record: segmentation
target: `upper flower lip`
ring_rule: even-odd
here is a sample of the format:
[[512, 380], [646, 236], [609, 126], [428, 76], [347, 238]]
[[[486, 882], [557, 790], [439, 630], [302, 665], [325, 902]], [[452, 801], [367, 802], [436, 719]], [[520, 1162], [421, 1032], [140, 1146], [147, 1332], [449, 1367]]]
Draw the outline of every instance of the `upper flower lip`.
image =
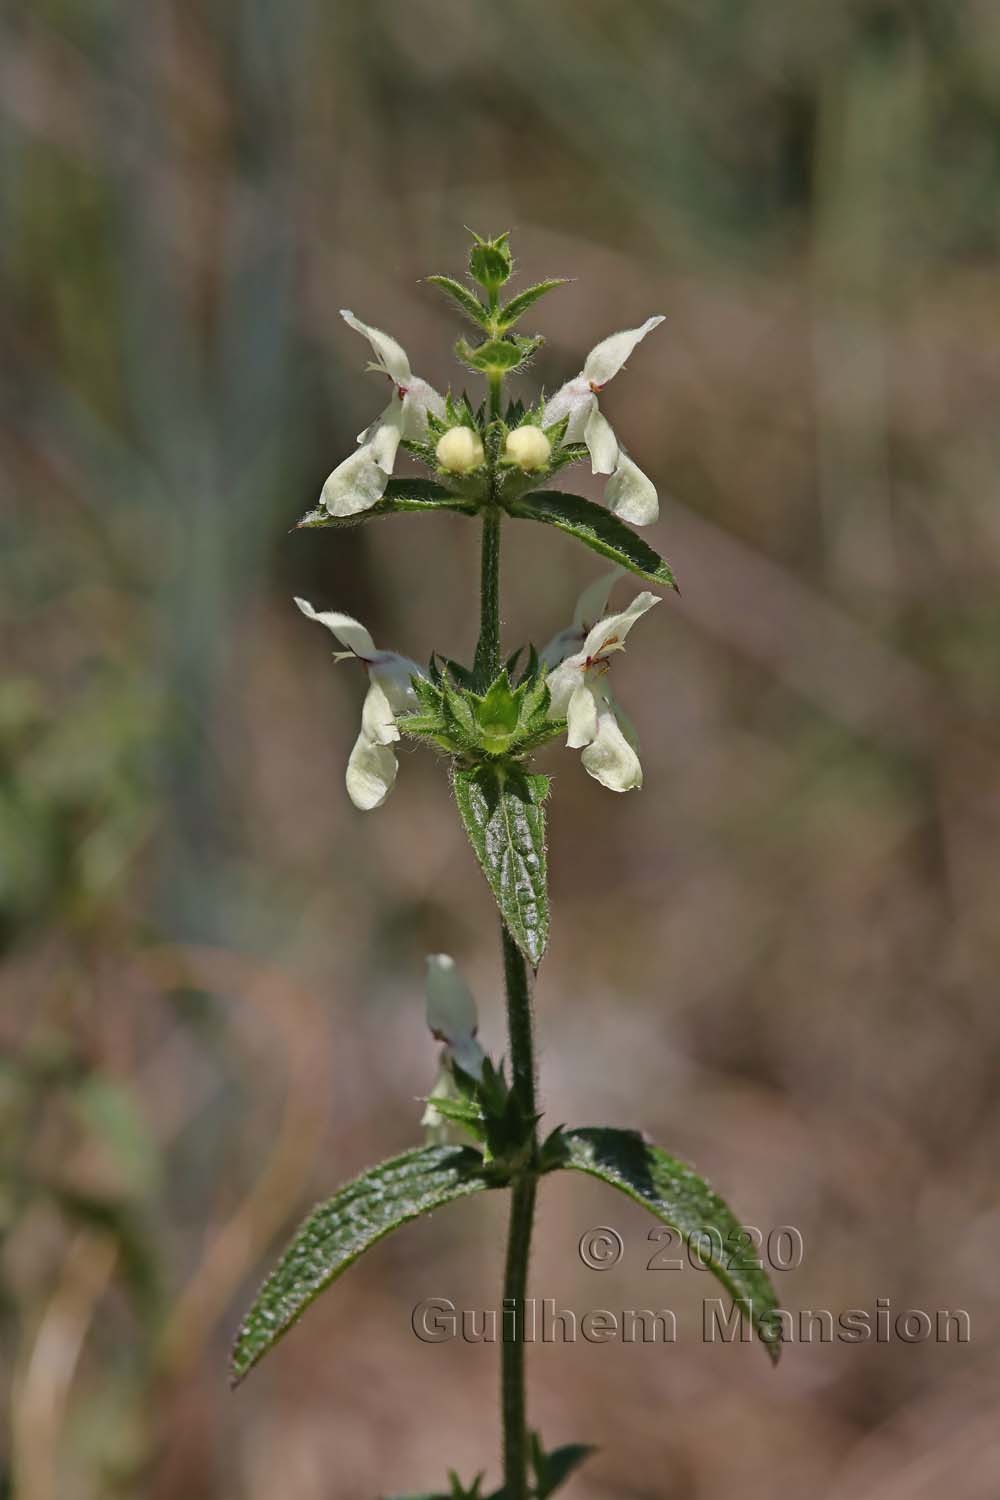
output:
[[383, 331], [365, 323], [348, 309], [340, 309], [340, 315], [349, 326], [368, 340], [376, 359], [374, 367], [391, 378], [397, 386], [408, 387], [413, 378], [407, 354], [399, 343]]
[[600, 389], [618, 374], [635, 348], [649, 332], [665, 320], [664, 315], [652, 315], [640, 326], [610, 335], [594, 347], [587, 356], [581, 374], [591, 387]]
[[329, 629], [341, 643], [348, 648], [349, 653], [367, 662], [373, 660], [377, 654], [374, 641], [369, 631], [361, 623], [350, 616], [337, 611], [317, 611], [308, 600], [296, 595], [294, 602], [304, 615]]

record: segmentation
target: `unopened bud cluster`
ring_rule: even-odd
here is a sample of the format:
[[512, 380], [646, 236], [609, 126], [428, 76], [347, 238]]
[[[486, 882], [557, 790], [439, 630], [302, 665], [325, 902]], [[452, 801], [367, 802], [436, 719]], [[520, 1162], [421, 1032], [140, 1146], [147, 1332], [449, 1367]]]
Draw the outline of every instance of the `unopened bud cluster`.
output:
[[[506, 234], [489, 240], [476, 236], [470, 252], [469, 279], [480, 290], [446, 276], [429, 277], [483, 332], [478, 345], [459, 339], [455, 353], [469, 370], [486, 377], [489, 397], [475, 406], [466, 393], [442, 395], [412, 371], [407, 354], [391, 336], [344, 311], [344, 319], [371, 344], [374, 369], [390, 382], [389, 404], [359, 437], [357, 449], [331, 473], [322, 492], [319, 522], [339, 523], [376, 511], [392, 500], [390, 481], [400, 446], [427, 467], [437, 496], [463, 510], [519, 514], [519, 502], [545, 499], [545, 483], [565, 465], [589, 458], [594, 473], [608, 476], [605, 498], [619, 520], [641, 525], [657, 518], [656, 489], [624, 450], [600, 407], [599, 394], [661, 318], [603, 339], [587, 356], [580, 371], [548, 398], [500, 403], [503, 378], [524, 368], [543, 340], [513, 332], [522, 315], [560, 281], [543, 281], [502, 302], [501, 293], [514, 273]], [[540, 653], [532, 648], [521, 675], [478, 660], [471, 669], [447, 658], [433, 658], [426, 670], [404, 656], [376, 648], [368, 630], [348, 616], [299, 603], [304, 613], [328, 627], [345, 649], [336, 655], [361, 661], [369, 677], [361, 728], [348, 762], [347, 787], [354, 804], [367, 810], [381, 805], [396, 780], [397, 762], [393, 746], [402, 735], [417, 738], [450, 755], [460, 765], [515, 763], [561, 732], [597, 781], [618, 792], [642, 785], [635, 732], [611, 696], [607, 667], [633, 623], [658, 600], [644, 591], [622, 612], [607, 611], [618, 568], [584, 591], [571, 625], [559, 631]], [[608, 557], [622, 556], [603, 544], [601, 524], [589, 522], [583, 538]], [[628, 566], [658, 581], [663, 577], [629, 561]]]
[[[653, 316], [640, 326], [608, 337], [591, 350], [580, 372], [552, 395], [527, 408], [518, 402], [501, 415], [482, 406], [474, 410], [467, 397], [444, 396], [412, 371], [406, 351], [390, 336], [344, 310], [345, 321], [369, 341], [374, 357], [371, 368], [389, 379], [391, 390], [389, 404], [359, 436], [357, 449], [332, 472], [322, 490], [321, 506], [331, 518], [351, 518], [375, 507], [386, 492], [401, 445], [460, 495], [484, 505], [505, 503], [567, 465], [589, 457], [593, 473], [608, 476], [604, 495], [610, 510], [630, 524], [645, 525], [657, 519], [658, 503], [655, 486], [624, 450], [600, 408], [599, 392], [620, 370], [637, 345], [663, 319]], [[428, 278], [454, 300], [486, 335], [478, 346], [460, 338], [455, 353], [468, 369], [498, 386], [504, 378], [525, 369], [543, 340], [514, 333], [515, 325], [534, 302], [560, 283], [556, 280], [543, 281], [501, 304], [498, 293], [512, 275], [513, 263], [506, 235], [493, 240], [475, 239], [470, 255], [469, 275], [488, 295], [485, 303], [466, 285], [443, 275]]]

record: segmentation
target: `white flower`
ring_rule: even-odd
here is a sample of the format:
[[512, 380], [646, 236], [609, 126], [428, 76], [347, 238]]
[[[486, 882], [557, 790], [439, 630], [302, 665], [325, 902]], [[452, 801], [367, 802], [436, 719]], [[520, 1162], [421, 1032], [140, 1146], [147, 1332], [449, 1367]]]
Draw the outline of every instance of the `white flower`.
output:
[[507, 436], [504, 452], [504, 457], [517, 465], [525, 472], [532, 472], [545, 468], [551, 456], [551, 444], [542, 429], [532, 424], [525, 424], [512, 430]]
[[367, 367], [385, 375], [393, 382], [394, 390], [389, 403], [381, 414], [358, 438], [359, 447], [330, 474], [323, 487], [321, 503], [331, 515], [342, 517], [357, 514], [371, 507], [381, 498], [393, 469], [400, 439], [422, 440], [427, 434], [427, 410], [442, 418], [445, 408], [443, 398], [425, 381], [412, 374], [407, 355], [400, 345], [388, 335], [356, 318], [352, 312], [343, 309], [340, 314], [351, 327], [368, 339], [376, 359]]
[[436, 446], [435, 457], [443, 469], [462, 474], [469, 473], [482, 466], [485, 461], [485, 452], [479, 433], [472, 428], [465, 426], [458, 426], [450, 429], [442, 435]]
[[426, 1001], [427, 1024], [434, 1037], [445, 1044], [446, 1056], [457, 1063], [464, 1072], [477, 1079], [482, 1075], [484, 1052], [476, 1038], [478, 1023], [476, 1001], [453, 959], [445, 953], [427, 956]]
[[427, 1102], [421, 1122], [437, 1140], [445, 1140], [449, 1132], [449, 1121], [436, 1106], [435, 1100], [459, 1098], [459, 1092], [451, 1065], [455, 1063], [467, 1074], [476, 1079], [481, 1079], [485, 1054], [476, 1038], [478, 1019], [475, 1000], [451, 957], [445, 953], [427, 957], [426, 1002], [427, 1024], [434, 1037], [445, 1044], [438, 1076]]
[[565, 384], [549, 401], [543, 411], [542, 422], [546, 427], [568, 416], [569, 420], [564, 439], [567, 443], [585, 442], [591, 457], [593, 473], [610, 475], [604, 494], [611, 510], [625, 520], [637, 525], [649, 524], [658, 518], [658, 500], [654, 485], [622, 449], [609, 423], [600, 410], [597, 394], [620, 370], [639, 342], [664, 319], [654, 315], [638, 328], [617, 333], [602, 341], [590, 352], [579, 375]]
[[347, 791], [353, 803], [362, 810], [371, 810], [381, 805], [392, 788], [397, 774], [396, 756], [389, 746], [401, 736], [395, 721], [396, 713], [415, 710], [419, 704], [411, 679], [424, 675], [417, 664], [391, 651], [378, 650], [366, 628], [350, 616], [335, 612], [317, 612], [308, 601], [296, 597], [295, 602], [303, 614], [327, 627], [348, 650], [335, 653], [335, 659], [356, 658], [365, 665], [369, 678], [369, 686], [362, 710], [362, 727], [349, 758], [346, 773]]
[[582, 646], [590, 630], [604, 614], [614, 584], [627, 570], [622, 567], [616, 567], [600, 577], [582, 591], [578, 599], [574, 612], [572, 624], [555, 635], [540, 653], [540, 659], [551, 671]]
[[[615, 703], [606, 679], [612, 654], [624, 649], [624, 642], [633, 624], [660, 600], [649, 592], [640, 593], [624, 611], [605, 616], [587, 630], [585, 622], [591, 613], [603, 610], [618, 571], [596, 582], [580, 597], [573, 625], [554, 638], [541, 657], [551, 668], [547, 680], [550, 695], [549, 716], [567, 720], [567, 747], [582, 750], [581, 761], [589, 774], [613, 791], [622, 792], [642, 786], [642, 772], [634, 729]], [[585, 628], [582, 645], [573, 650]]]

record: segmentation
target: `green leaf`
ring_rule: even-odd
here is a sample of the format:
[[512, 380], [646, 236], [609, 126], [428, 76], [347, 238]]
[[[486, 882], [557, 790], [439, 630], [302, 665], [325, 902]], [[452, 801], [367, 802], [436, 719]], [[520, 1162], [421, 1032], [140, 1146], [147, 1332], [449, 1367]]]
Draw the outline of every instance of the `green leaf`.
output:
[[433, 1146], [412, 1150], [377, 1166], [347, 1184], [329, 1200], [315, 1208], [296, 1233], [273, 1272], [265, 1282], [239, 1329], [232, 1356], [232, 1382], [237, 1385], [299, 1318], [320, 1293], [372, 1245], [399, 1226], [456, 1199], [494, 1186], [480, 1154], [471, 1147]]
[[454, 1470], [448, 1470], [449, 1488], [448, 1492], [422, 1493], [418, 1495], [399, 1495], [388, 1497], [388, 1500], [502, 1500], [502, 1491], [497, 1491], [489, 1497], [482, 1497], [481, 1487], [485, 1472], [480, 1472], [467, 1488]]
[[531, 1436], [531, 1461], [536, 1481], [535, 1500], [547, 1500], [596, 1449], [592, 1445], [576, 1444], [563, 1445], [549, 1453], [545, 1452], [538, 1434], [533, 1432]]
[[509, 678], [513, 680], [519, 660], [523, 654], [525, 649], [524, 645], [521, 645], [507, 657], [505, 664], [505, 670]]
[[474, 294], [469, 289], [453, 278], [441, 275], [433, 275], [426, 278], [428, 282], [437, 286], [456, 302], [464, 314], [480, 327], [485, 327], [489, 319], [488, 311]]
[[567, 278], [554, 278], [545, 280], [526, 289], [514, 297], [500, 309], [499, 322], [501, 331], [505, 331], [515, 323], [537, 300], [556, 287], [566, 283]]
[[[433, 714], [440, 711], [442, 700], [442, 690], [440, 684], [440, 673], [437, 681], [432, 681], [422, 677], [415, 677], [411, 679], [415, 694], [421, 706], [426, 713]], [[432, 663], [436, 660], [432, 657]]]
[[297, 529], [320, 527], [334, 527], [343, 528], [382, 516], [404, 512], [424, 512], [447, 509], [471, 515], [476, 512], [477, 506], [474, 500], [454, 493], [432, 480], [416, 478], [389, 479], [384, 496], [368, 509], [347, 517], [333, 517], [322, 506], [306, 514], [297, 524]]
[[462, 1098], [450, 1098], [441, 1094], [433, 1098], [434, 1109], [445, 1119], [465, 1129], [478, 1141], [485, 1141], [486, 1134], [482, 1111], [474, 1099]]
[[549, 778], [543, 775], [531, 775], [512, 765], [481, 765], [471, 769], [455, 769], [452, 783], [463, 823], [509, 931], [534, 968], [538, 967], [547, 944], [549, 924], [544, 812], [542, 805], [549, 789]]
[[538, 677], [539, 669], [539, 656], [536, 648], [533, 644], [529, 644], [528, 660], [521, 675], [520, 682], [524, 683], [530, 680]]
[[445, 431], [454, 426], [465, 426], [477, 428], [481, 425], [479, 418], [481, 413], [474, 409], [467, 392], [463, 391], [458, 399], [454, 398], [452, 393], [449, 389], [445, 399]]
[[467, 1130], [485, 1146], [484, 1160], [492, 1165], [497, 1176], [506, 1180], [533, 1157], [535, 1127], [540, 1116], [528, 1116], [524, 1113], [519, 1093], [509, 1088], [502, 1065], [497, 1069], [487, 1056], [483, 1061], [482, 1074], [479, 1080], [465, 1074], [457, 1064], [452, 1063], [452, 1075], [460, 1095], [459, 1101], [435, 1096], [434, 1105], [445, 1117]]
[[476, 1476], [467, 1488], [454, 1470], [449, 1470], [448, 1476], [451, 1487], [451, 1500], [482, 1500], [481, 1493], [481, 1485], [485, 1475], [483, 1470]]
[[589, 452], [584, 444], [563, 444], [554, 447], [549, 463], [547, 478], [569, 465], [588, 460]]
[[471, 701], [465, 690], [454, 687], [446, 678], [442, 685], [442, 719], [445, 730], [459, 746], [467, 751], [479, 745], [480, 736]]
[[450, 658], [442, 658], [443, 662], [448, 674], [459, 687], [473, 688], [477, 680], [475, 672]]
[[570, 461], [578, 461], [584, 457], [589, 457], [589, 452], [585, 444], [579, 443], [564, 446], [565, 435], [569, 424], [569, 416], [567, 415], [547, 425], [543, 423], [544, 406], [537, 413], [533, 412], [532, 416], [538, 426], [542, 428], [554, 448], [566, 446], [566, 450], [571, 456]]
[[567, 1130], [562, 1137], [567, 1151], [561, 1166], [586, 1172], [621, 1190], [677, 1232], [730, 1293], [749, 1320], [774, 1363], [780, 1356], [780, 1322], [773, 1316], [777, 1303], [771, 1283], [762, 1269], [746, 1263], [745, 1236], [728, 1206], [692, 1169], [646, 1141], [638, 1132], [601, 1127]]
[[428, 467], [432, 472], [438, 469], [435, 444], [414, 439], [402, 438], [400, 444], [402, 448]]
[[677, 585], [669, 566], [652, 547], [607, 509], [579, 496], [552, 490], [544, 490], [513, 498], [504, 506], [511, 517], [537, 521], [552, 525], [579, 540], [595, 551], [646, 579], [676, 589]]
[[471, 369], [479, 373], [491, 374], [508, 374], [524, 367], [544, 341], [541, 337], [523, 338], [513, 334], [488, 340], [474, 348], [463, 338], [454, 345], [457, 358]]

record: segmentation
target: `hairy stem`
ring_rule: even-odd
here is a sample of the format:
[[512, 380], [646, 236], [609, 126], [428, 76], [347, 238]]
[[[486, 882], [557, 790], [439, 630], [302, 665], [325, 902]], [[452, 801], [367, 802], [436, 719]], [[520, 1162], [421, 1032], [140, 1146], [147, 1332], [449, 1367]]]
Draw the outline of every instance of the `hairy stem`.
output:
[[528, 1432], [526, 1417], [523, 1323], [530, 1245], [533, 1223], [537, 1180], [534, 1172], [526, 1172], [515, 1180], [512, 1190], [504, 1285], [503, 1318], [504, 1333], [501, 1348], [501, 1391], [503, 1434], [504, 1500], [527, 1500]]
[[[529, 1136], [527, 1157], [512, 1181], [510, 1213], [503, 1292], [503, 1338], [501, 1346], [501, 1395], [505, 1500], [528, 1500], [528, 1430], [526, 1418], [523, 1321], [537, 1182], [537, 1157], [535, 1071], [531, 991], [525, 959], [502, 920], [501, 929], [512, 1084]], [[488, 495], [482, 511], [481, 594], [480, 634], [476, 652], [476, 666], [487, 681], [500, 671], [500, 567], [501, 515], [496, 500], [496, 459], [488, 457]], [[500, 416], [503, 375], [489, 376], [489, 420]]]
[[501, 927], [513, 1090], [520, 1103], [523, 1117], [531, 1123], [531, 1157], [513, 1181], [503, 1292], [503, 1327], [501, 1382], [505, 1500], [527, 1500], [528, 1433], [525, 1404], [524, 1311], [537, 1182], [535, 1158], [536, 1141], [534, 1119], [536, 1112], [534, 1045], [530, 987], [525, 960], [504, 923]]
[[525, 1119], [532, 1120], [537, 1111], [536, 1103], [533, 1022], [530, 985], [525, 959], [503, 921], [501, 929], [512, 1078], [512, 1087], [521, 1107], [521, 1112]]
[[[481, 605], [480, 634], [476, 652], [476, 666], [489, 680], [499, 672], [501, 660], [500, 627], [500, 544], [501, 514], [496, 502], [496, 463], [488, 446], [487, 469], [487, 497], [482, 512], [483, 525], [481, 555]], [[499, 415], [501, 405], [503, 377], [498, 373], [489, 375], [489, 416], [491, 421]]]
[[499, 417], [501, 412], [502, 391], [503, 375], [498, 373], [489, 375], [489, 419], [493, 420]]
[[483, 522], [481, 560], [481, 609], [480, 634], [476, 652], [476, 664], [489, 680], [500, 671], [500, 611], [499, 578], [501, 517], [496, 507], [488, 506], [482, 512]]

